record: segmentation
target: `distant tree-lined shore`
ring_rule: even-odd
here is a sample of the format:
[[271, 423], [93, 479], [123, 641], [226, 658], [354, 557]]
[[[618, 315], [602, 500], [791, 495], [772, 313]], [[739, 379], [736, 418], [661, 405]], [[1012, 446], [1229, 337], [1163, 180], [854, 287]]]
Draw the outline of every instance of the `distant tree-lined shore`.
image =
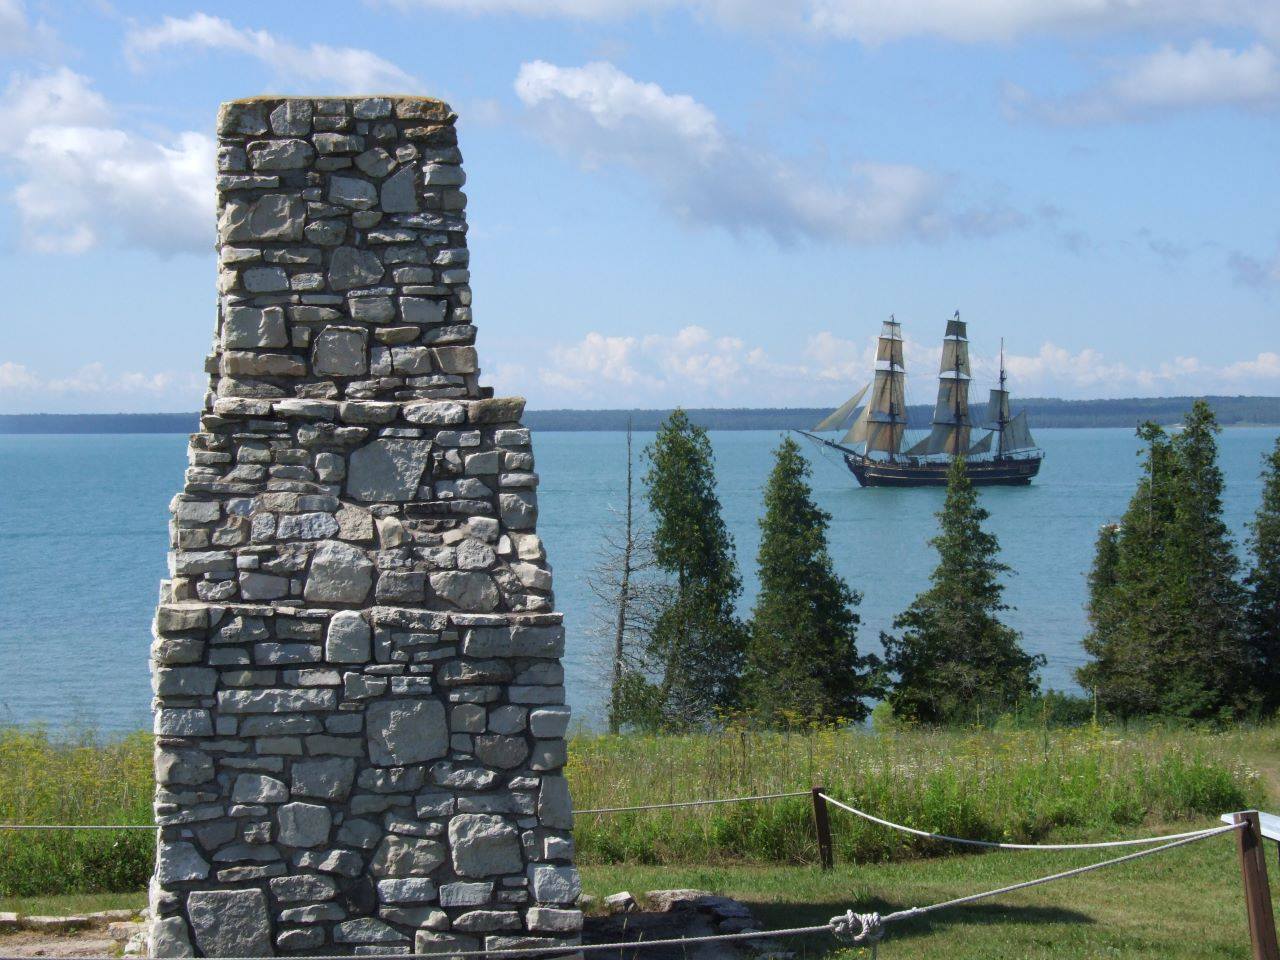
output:
[[[1076, 400], [1030, 398], [1014, 403], [1016, 410], [1025, 409], [1033, 425], [1039, 428], [1135, 427], [1146, 420], [1163, 425], [1180, 423], [1190, 410], [1195, 396], [1171, 397]], [[0, 434], [190, 433], [196, 429], [197, 413], [107, 414], [0, 414]], [[550, 409], [526, 411], [525, 424], [534, 430], [576, 432], [626, 430], [629, 422], [637, 432], [655, 431], [671, 413], [671, 409]], [[830, 411], [825, 408], [686, 408], [690, 423], [708, 430], [809, 429]], [[1214, 396], [1205, 398], [1222, 426], [1280, 425], [1280, 397], [1256, 396]], [[931, 405], [915, 405], [908, 409], [909, 426], [925, 428], [934, 412]]]

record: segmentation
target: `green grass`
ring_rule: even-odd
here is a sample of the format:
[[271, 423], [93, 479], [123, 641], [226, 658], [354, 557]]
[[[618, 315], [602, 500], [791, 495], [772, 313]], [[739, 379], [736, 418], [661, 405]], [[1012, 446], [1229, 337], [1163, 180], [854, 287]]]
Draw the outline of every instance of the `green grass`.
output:
[[[1177, 828], [1231, 809], [1265, 805], [1268, 781], [1280, 762], [1280, 726], [1218, 732], [1181, 730], [911, 731], [880, 733], [839, 731], [787, 734], [738, 733], [680, 737], [574, 737], [568, 771], [577, 808], [802, 790], [821, 782], [834, 794], [887, 817], [932, 830], [965, 836], [1026, 841], [1126, 836], [1154, 828]], [[805, 865], [817, 860], [809, 802], [803, 799], [579, 819], [576, 835], [580, 862], [586, 865], [736, 866]], [[55, 741], [37, 732], [0, 729], [0, 823], [150, 823], [151, 786], [150, 737], [140, 734], [109, 743]], [[0, 898], [142, 890], [151, 872], [152, 837], [147, 833], [0, 833]], [[952, 854], [952, 849], [900, 836], [832, 809], [837, 859], [870, 866]]]
[[[1231, 836], [1215, 838], [1118, 867], [889, 926], [878, 952], [882, 959], [940, 957], [955, 960], [1052, 958], [1058, 960], [1110, 957], [1192, 960], [1247, 957], [1248, 942], [1238, 864]], [[848, 909], [886, 913], [906, 907], [929, 904], [1108, 858], [1104, 853], [998, 853], [884, 864], [840, 865], [827, 875], [812, 867], [698, 867], [600, 866], [583, 868], [584, 888], [596, 896], [627, 889], [637, 896], [647, 889], [689, 886], [731, 895], [749, 904], [767, 929], [820, 924]], [[867, 958], [870, 952], [841, 947], [831, 936], [819, 935], [785, 942], [800, 958]]]
[[[809, 734], [735, 734], [681, 737], [579, 737], [571, 743], [569, 772], [577, 809], [703, 798], [787, 792], [823, 783], [830, 794], [889, 819], [952, 835], [1021, 842], [1135, 834], [1141, 827], [1175, 823], [1263, 803], [1266, 794], [1261, 771], [1244, 760], [1244, 747], [1258, 755], [1277, 753], [1276, 729], [1228, 733], [1153, 730], [1137, 733], [1085, 728], [1053, 731], [911, 731], [883, 734], [825, 730]], [[576, 833], [580, 862], [649, 864], [814, 863], [816, 852], [808, 797], [759, 803], [579, 818]], [[832, 810], [836, 854], [844, 861], [885, 862], [953, 852], [950, 848], [904, 836]]]

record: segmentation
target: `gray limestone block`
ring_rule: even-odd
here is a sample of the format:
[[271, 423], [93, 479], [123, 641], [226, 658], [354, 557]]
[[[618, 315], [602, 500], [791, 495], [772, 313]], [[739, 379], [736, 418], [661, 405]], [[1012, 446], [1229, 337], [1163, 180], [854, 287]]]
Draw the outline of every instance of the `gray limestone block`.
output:
[[451, 925], [453, 929], [465, 932], [478, 932], [511, 931], [523, 929], [523, 923], [519, 912], [512, 910], [471, 910], [454, 917]]
[[419, 208], [415, 168], [411, 165], [405, 167], [387, 179], [381, 186], [380, 196], [382, 209], [388, 213], [406, 213], [417, 212]]
[[429, 325], [442, 323], [445, 318], [448, 303], [442, 299], [433, 299], [420, 297], [402, 296], [400, 300], [401, 319], [406, 323]]
[[156, 710], [153, 727], [154, 733], [160, 736], [182, 737], [187, 736], [212, 736], [214, 732], [212, 718], [209, 710], [189, 708], [171, 708]]
[[218, 707], [221, 712], [233, 714], [272, 714], [318, 710], [332, 710], [336, 705], [336, 693], [329, 689], [304, 688], [300, 689], [260, 689], [226, 690], [218, 691]]
[[329, 284], [335, 290], [342, 291], [374, 284], [382, 278], [384, 271], [382, 263], [374, 252], [351, 246], [341, 246], [334, 250], [330, 260], [329, 271]]
[[289, 578], [254, 572], [243, 572], [238, 575], [238, 580], [241, 597], [246, 600], [267, 600], [287, 597], [289, 593]]
[[310, 165], [316, 153], [311, 145], [300, 139], [281, 139], [250, 142], [247, 149], [250, 165], [256, 170], [278, 170], [297, 169]]
[[196, 945], [203, 955], [211, 957], [264, 957], [273, 955], [271, 921], [268, 913], [265, 893], [257, 889], [193, 891], [187, 898], [187, 909]]
[[354, 162], [357, 168], [367, 175], [380, 179], [392, 171], [397, 165], [395, 159], [385, 150], [380, 147], [374, 147], [365, 151], [356, 157]]
[[371, 652], [371, 627], [359, 611], [339, 611], [331, 618], [326, 636], [325, 657], [331, 663], [364, 663], [370, 660]]
[[317, 374], [339, 376], [351, 376], [363, 374], [368, 370], [367, 345], [367, 333], [363, 328], [345, 327], [327, 327], [319, 332], [313, 340], [312, 355], [312, 371]]
[[427, 440], [397, 439], [378, 439], [356, 450], [351, 454], [346, 485], [348, 495], [362, 502], [407, 501], [415, 497], [431, 453], [431, 442]]
[[159, 696], [195, 696], [212, 694], [216, 686], [217, 672], [212, 669], [201, 667], [187, 667], [160, 667], [153, 671], [153, 691]]
[[265, 293], [285, 291], [289, 289], [289, 280], [287, 272], [281, 267], [252, 267], [244, 271], [242, 277], [245, 289], [252, 293]]
[[385, 571], [379, 574], [375, 595], [379, 601], [421, 602], [425, 593], [427, 573], [418, 571]]
[[447, 601], [459, 609], [474, 612], [484, 612], [496, 609], [499, 599], [498, 591], [493, 579], [489, 574], [478, 571], [443, 571], [430, 574], [429, 578], [432, 589], [436, 596]]
[[381, 880], [377, 883], [378, 898], [381, 902], [391, 904], [417, 904], [430, 903], [436, 899], [437, 891], [435, 883], [431, 879], [412, 877]]
[[367, 210], [377, 205], [378, 195], [376, 187], [368, 181], [356, 178], [335, 175], [330, 178], [327, 198], [329, 202], [359, 210]]
[[303, 593], [306, 600], [322, 602], [359, 603], [367, 596], [373, 581], [373, 563], [362, 550], [341, 541], [322, 541], [312, 555], [311, 563]]
[[310, 874], [302, 874], [272, 879], [269, 884], [272, 895], [281, 902], [313, 901], [330, 899], [336, 895], [337, 887], [333, 880], [327, 877]]
[[329, 513], [310, 512], [282, 515], [277, 523], [276, 538], [283, 540], [291, 540], [295, 539], [312, 540], [331, 537], [339, 532], [339, 525], [335, 516]]
[[210, 865], [199, 853], [193, 844], [185, 841], [171, 842], [161, 840], [157, 845], [155, 877], [163, 885], [206, 879], [209, 873]]
[[583, 925], [583, 913], [579, 910], [538, 907], [531, 907], [526, 914], [529, 930], [535, 932], [562, 933], [579, 933]]
[[350, 818], [345, 820], [336, 835], [336, 841], [340, 844], [357, 847], [361, 849], [371, 849], [377, 846], [383, 834], [382, 828], [372, 821], [358, 818]]
[[341, 800], [347, 798], [355, 778], [355, 760], [347, 758], [327, 758], [294, 761], [291, 769], [292, 781], [291, 791], [293, 795], [331, 800]]
[[376, 324], [383, 324], [394, 320], [396, 313], [394, 302], [391, 297], [382, 296], [370, 297], [349, 297], [348, 305], [352, 318], [358, 321]]
[[392, 834], [384, 837], [371, 861], [370, 870], [377, 877], [425, 877], [445, 861], [445, 851], [443, 845], [433, 840]]
[[504, 735], [510, 735], [523, 732], [526, 728], [528, 711], [522, 707], [510, 705], [495, 708], [489, 711], [487, 728], [489, 732]]
[[332, 823], [332, 816], [327, 806], [301, 802], [291, 802], [279, 807], [277, 814], [278, 826], [278, 841], [286, 846], [307, 848], [321, 846], [328, 841]]
[[321, 946], [325, 940], [325, 931], [319, 927], [282, 929], [275, 939], [277, 947], [285, 951], [299, 951]]
[[528, 869], [528, 876], [532, 893], [535, 901], [540, 904], [571, 904], [576, 902], [581, 893], [580, 879], [575, 867], [544, 864], [531, 864]]
[[449, 164], [426, 164], [423, 168], [423, 176], [424, 184], [431, 187], [456, 186], [461, 186], [465, 184], [466, 176], [461, 166]]
[[537, 511], [535, 495], [530, 491], [518, 491], [516, 492], [506, 492], [499, 494], [499, 511], [503, 525], [512, 530], [532, 530], [536, 522]]
[[388, 944], [407, 943], [408, 938], [383, 921], [368, 916], [339, 923], [334, 929], [333, 936], [335, 943], [346, 944]]
[[276, 778], [261, 774], [244, 773], [237, 776], [232, 790], [231, 799], [233, 803], [249, 804], [268, 803], [281, 803], [289, 799], [289, 791], [285, 784]]
[[390, 349], [393, 371], [398, 374], [419, 375], [429, 374], [433, 372], [434, 368], [432, 357], [432, 352], [429, 348], [420, 346], [395, 346]]
[[269, 116], [269, 120], [272, 132], [279, 136], [303, 136], [310, 132], [313, 115], [311, 100], [292, 98], [284, 101], [272, 110]]
[[477, 759], [487, 766], [499, 769], [510, 769], [521, 766], [529, 752], [524, 736], [479, 735], [475, 739], [474, 751]]
[[529, 715], [529, 725], [531, 733], [536, 737], [543, 738], [563, 737], [567, 731], [571, 716], [571, 709], [567, 706], [549, 706], [532, 710]]
[[448, 732], [443, 705], [436, 700], [387, 700], [371, 704], [366, 711], [366, 726], [370, 761], [379, 766], [403, 766], [445, 756], [448, 751]]
[[482, 877], [519, 872], [525, 865], [518, 831], [504, 817], [484, 814], [459, 814], [450, 819], [448, 829], [451, 852], [455, 872], [461, 877]]
[[152, 958], [185, 958], [194, 956], [186, 920], [180, 916], [153, 918], [148, 931], [148, 956]]
[[429, 930], [418, 930], [415, 936], [415, 953], [424, 955], [437, 954], [445, 956], [452, 954], [476, 951], [481, 948], [480, 938], [449, 933], [442, 933]]
[[569, 784], [564, 776], [543, 776], [541, 782], [538, 797], [537, 814], [542, 825], [548, 829], [571, 830], [573, 826], [573, 818]]
[[264, 194], [255, 200], [230, 199], [225, 205], [219, 220], [219, 237], [224, 242], [263, 240], [296, 241], [302, 240], [305, 216], [305, 202], [295, 194]]
[[441, 885], [439, 893], [439, 902], [442, 907], [481, 906], [489, 903], [493, 896], [494, 883], [485, 881], [448, 883]]

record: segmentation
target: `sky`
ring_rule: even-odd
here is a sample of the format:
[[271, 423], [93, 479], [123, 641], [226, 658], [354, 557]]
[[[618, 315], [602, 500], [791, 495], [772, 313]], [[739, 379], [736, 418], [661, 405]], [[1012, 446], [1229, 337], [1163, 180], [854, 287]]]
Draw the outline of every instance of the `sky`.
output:
[[0, 413], [189, 411], [199, 406], [215, 310], [213, 127], [219, 102], [253, 94], [423, 93], [447, 99], [456, 111], [468, 182], [471, 264], [483, 381], [536, 407], [837, 406], [869, 377], [879, 322], [893, 313], [904, 325], [912, 402], [929, 402], [946, 319], [957, 309], [969, 324], [979, 390], [994, 377], [1002, 337], [1014, 396], [1107, 397], [1280, 392], [1280, 10], [1275, 0], [420, 0], [311, 0], [306, 4], [0, 0]]

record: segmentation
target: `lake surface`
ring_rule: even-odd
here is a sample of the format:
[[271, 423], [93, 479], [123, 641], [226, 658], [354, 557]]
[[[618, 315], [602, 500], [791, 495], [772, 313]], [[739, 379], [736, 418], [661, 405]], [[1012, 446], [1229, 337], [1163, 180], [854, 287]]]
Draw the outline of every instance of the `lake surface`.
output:
[[[187, 437], [179, 435], [0, 436], [0, 721], [115, 732], [149, 727], [148, 627], [165, 571], [167, 504], [182, 482]], [[1048, 455], [1039, 478], [1029, 488], [989, 488], [981, 494], [1013, 574], [1007, 579], [1008, 619], [1023, 635], [1026, 649], [1048, 656], [1044, 685], [1074, 691], [1073, 670], [1084, 662], [1080, 643], [1084, 630], [1085, 576], [1098, 526], [1122, 513], [1138, 473], [1137, 443], [1130, 429], [1037, 430]], [[621, 433], [547, 433], [534, 436], [541, 484], [539, 529], [554, 567], [557, 605], [567, 616], [567, 695], [579, 718], [591, 723], [601, 715], [600, 651], [605, 641], [592, 635], [593, 599], [585, 581], [624, 492], [625, 440]], [[836, 568], [862, 596], [860, 646], [879, 651], [878, 635], [925, 585], [936, 558], [929, 543], [942, 490], [860, 489], [836, 457], [807, 445], [817, 501], [832, 514], [831, 547]], [[712, 433], [724, 514], [737, 545], [745, 586], [742, 609], [748, 612], [753, 594], [761, 492], [779, 436], [775, 431]], [[1259, 503], [1261, 458], [1280, 434], [1277, 428], [1231, 429], [1220, 435], [1221, 463], [1227, 478], [1226, 517], [1238, 539]], [[653, 435], [636, 435], [638, 451]]]

